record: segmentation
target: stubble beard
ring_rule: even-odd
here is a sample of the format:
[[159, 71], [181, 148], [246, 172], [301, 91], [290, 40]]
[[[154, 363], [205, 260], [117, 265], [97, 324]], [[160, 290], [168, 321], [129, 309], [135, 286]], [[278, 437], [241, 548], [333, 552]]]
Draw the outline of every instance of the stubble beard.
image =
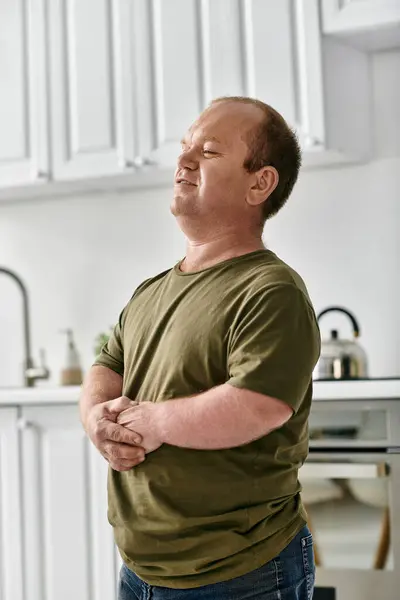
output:
[[197, 206], [196, 199], [178, 194], [173, 196], [174, 197], [171, 203], [170, 208], [171, 213], [176, 217], [183, 216], [194, 216], [199, 214], [199, 207]]

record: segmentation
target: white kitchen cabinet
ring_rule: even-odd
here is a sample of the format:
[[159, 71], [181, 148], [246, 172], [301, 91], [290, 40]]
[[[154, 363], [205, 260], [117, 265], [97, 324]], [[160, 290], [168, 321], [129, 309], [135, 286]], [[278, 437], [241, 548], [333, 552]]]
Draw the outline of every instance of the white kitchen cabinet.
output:
[[368, 58], [366, 54], [334, 40], [324, 38], [321, 33], [320, 22], [320, 6], [318, 0], [283, 0], [278, 3], [273, 0], [244, 0], [243, 5], [245, 74], [246, 94], [260, 99], [276, 108], [296, 131], [303, 151], [303, 164], [308, 167], [318, 167], [367, 159], [370, 151], [370, 111], [369, 100], [371, 96]]
[[137, 158], [162, 166], [174, 166], [179, 150], [180, 141], [189, 126], [205, 105], [202, 86], [202, 77], [199, 48], [200, 40], [199, 1], [192, 0], [133, 0], [130, 8], [131, 32], [130, 74], [134, 76], [137, 85], [131, 84], [132, 92], [136, 99], [137, 145]]
[[[285, 0], [277, 3], [272, 0], [203, 0], [199, 2], [195, 0], [133, 0], [131, 22], [137, 27], [134, 33], [135, 42], [131, 72], [137, 73], [139, 79], [137, 108], [141, 116], [138, 128], [138, 156], [160, 165], [174, 165], [179, 152], [180, 141], [191, 123], [213, 98], [226, 95], [254, 95], [277, 107], [292, 124], [296, 122], [297, 91], [295, 87], [294, 43], [292, 23], [293, 1]], [[318, 139], [322, 137], [320, 107], [314, 111], [318, 99], [314, 96], [314, 105], [310, 110]], [[312, 30], [311, 36], [319, 42], [319, 32], [317, 23], [317, 37]], [[315, 94], [320, 94], [320, 80]], [[320, 56], [319, 47], [313, 49]]]
[[132, 25], [136, 24], [133, 66], [129, 71], [137, 73], [139, 79], [137, 108], [141, 117], [138, 127], [138, 155], [159, 165], [174, 165], [179, 151], [179, 142], [191, 123], [212, 99], [223, 95], [254, 96], [276, 107], [299, 132], [303, 146], [323, 146], [325, 140], [320, 33], [317, 0], [282, 0], [278, 3], [274, 0], [172, 0], [134, 0], [131, 13]]
[[48, 160], [45, 67], [44, 41], [45, 39], [44, 0], [29, 0], [25, 2], [13, 0], [1, 0], [0, 5], [0, 50], [1, 54], [0, 67], [0, 187], [28, 184], [40, 184], [46, 180], [48, 173]]
[[1, 600], [24, 600], [23, 587], [23, 543], [21, 523], [21, 496], [22, 491], [20, 473], [20, 454], [18, 430], [18, 415], [17, 408], [6, 408], [0, 407], [0, 414], [0, 596]]
[[78, 407], [74, 405], [28, 406], [22, 408], [21, 428], [22, 432], [22, 462], [24, 495], [25, 600], [105, 600], [112, 600], [116, 595], [116, 564], [112, 530], [107, 520], [106, 478], [107, 464], [89, 443], [79, 420]]
[[277, 3], [272, 0], [248, 0], [245, 4], [246, 39], [248, 48], [245, 53], [247, 64], [248, 95], [259, 98], [279, 111], [296, 131], [303, 151], [303, 165], [307, 167], [320, 167], [368, 159], [371, 147], [370, 130], [370, 100], [371, 96], [369, 66], [369, 60], [367, 54], [333, 39], [322, 36], [320, 25], [320, 6], [318, 0], [287, 0]]
[[396, 23], [400, 24], [400, 4], [398, 0], [322, 0], [323, 12], [323, 26], [324, 32], [329, 33], [386, 26]]
[[276, 108], [297, 131], [304, 153], [304, 164], [314, 166], [365, 158], [369, 151], [368, 104], [365, 100], [370, 94], [367, 56], [351, 48], [321, 39], [319, 0], [217, 0], [168, 0], [133, 0], [130, 16], [134, 41], [131, 51], [130, 73], [135, 73], [140, 84], [136, 88], [136, 108], [138, 116], [136, 156], [146, 163], [173, 167], [180, 150], [180, 140], [193, 120], [212, 98], [225, 95], [241, 95], [257, 97]]
[[[304, 165], [318, 166], [368, 157], [370, 132], [368, 56], [333, 36], [322, 36], [320, 22], [321, 6], [325, 23], [328, 8], [336, 3], [327, 0], [321, 5], [319, 0], [115, 0], [52, 0], [44, 6], [45, 0], [4, 1], [0, 9], [0, 33], [7, 49], [5, 61], [0, 61], [0, 130], [0, 185], [22, 184], [52, 179], [55, 193], [132, 185], [134, 177], [109, 177], [130, 173], [142, 177], [147, 164], [151, 174], [141, 185], [145, 186], [172, 180], [172, 172], [166, 178], [162, 168], [175, 166], [181, 139], [190, 125], [211, 99], [223, 95], [248, 95], [257, 97], [276, 108], [297, 131], [304, 151]], [[374, 0], [339, 2], [342, 13], [354, 5], [374, 5]]]
[[322, 54], [319, 23], [318, 3], [314, 0], [287, 0], [277, 3], [272, 0], [252, 0], [244, 3], [245, 8], [246, 40], [246, 66], [248, 86], [248, 95], [256, 97], [271, 105], [281, 113], [290, 125], [296, 128], [303, 148], [306, 152], [314, 148], [325, 149], [326, 138], [322, 70]]
[[357, 47], [373, 50], [387, 49], [400, 46], [400, 0], [322, 0], [322, 25], [324, 34], [344, 36]]
[[121, 47], [123, 40], [121, 33], [123, 25], [122, 18], [126, 0], [52, 0], [48, 4], [49, 15], [48, 24], [49, 48], [49, 82], [51, 117], [52, 171], [55, 180], [75, 179], [111, 175], [123, 172], [125, 165], [125, 138], [133, 133], [125, 129], [122, 92], [123, 78]]

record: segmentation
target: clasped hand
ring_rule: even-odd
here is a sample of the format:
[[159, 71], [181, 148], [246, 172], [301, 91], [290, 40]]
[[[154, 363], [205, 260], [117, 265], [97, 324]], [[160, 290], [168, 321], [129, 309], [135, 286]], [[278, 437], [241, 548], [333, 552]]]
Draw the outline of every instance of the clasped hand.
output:
[[117, 423], [125, 427], [133, 432], [141, 438], [140, 445], [144, 448], [146, 453], [152, 452], [160, 447], [163, 443], [159, 429], [157, 415], [158, 405], [152, 402], [141, 402], [140, 404], [131, 400], [131, 406], [120, 413], [117, 418]]
[[91, 409], [86, 425], [87, 433], [94, 444], [113, 469], [117, 471], [127, 471], [145, 460], [145, 454], [154, 451], [163, 444], [157, 424], [157, 404], [150, 402], [137, 403], [124, 396], [112, 400], [97, 404]]

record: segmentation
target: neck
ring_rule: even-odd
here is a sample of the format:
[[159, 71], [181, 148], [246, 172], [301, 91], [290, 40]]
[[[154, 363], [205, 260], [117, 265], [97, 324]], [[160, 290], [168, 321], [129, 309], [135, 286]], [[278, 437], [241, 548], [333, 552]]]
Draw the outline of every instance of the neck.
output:
[[180, 266], [182, 271], [195, 271], [212, 266], [220, 262], [255, 251], [265, 249], [260, 234], [250, 233], [246, 236], [240, 235], [233, 233], [222, 234], [208, 239], [187, 240], [186, 255]]

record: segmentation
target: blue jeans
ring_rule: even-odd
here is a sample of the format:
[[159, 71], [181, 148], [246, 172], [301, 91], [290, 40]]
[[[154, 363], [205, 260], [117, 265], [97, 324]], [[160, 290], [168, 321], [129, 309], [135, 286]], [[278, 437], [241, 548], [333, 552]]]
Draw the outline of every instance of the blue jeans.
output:
[[312, 536], [308, 528], [304, 527], [278, 556], [263, 566], [245, 575], [230, 580], [195, 588], [183, 589], [175, 589], [148, 585], [139, 578], [124, 565], [121, 570], [120, 576], [118, 600], [311, 600], [313, 593], [315, 570]]

